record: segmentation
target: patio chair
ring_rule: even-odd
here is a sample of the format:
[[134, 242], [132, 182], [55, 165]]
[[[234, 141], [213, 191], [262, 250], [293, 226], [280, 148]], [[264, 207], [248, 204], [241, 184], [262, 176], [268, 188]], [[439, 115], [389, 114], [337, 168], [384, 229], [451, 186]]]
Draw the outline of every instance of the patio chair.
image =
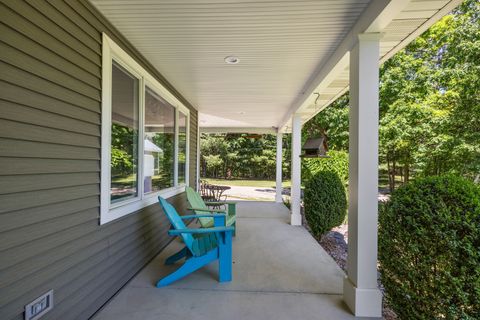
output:
[[[203, 228], [209, 228], [214, 226], [214, 218], [199, 217], [199, 215], [202, 215], [206, 213], [214, 214], [215, 213], [228, 213], [226, 219], [226, 226], [231, 226], [235, 227], [236, 221], [236, 203], [224, 201], [220, 202], [215, 202], [209, 201], [205, 202], [199, 194], [195, 190], [190, 187], [186, 187], [187, 198], [189, 203], [192, 207], [188, 209], [193, 211], [198, 217], [200, 223]], [[218, 206], [220, 205], [228, 205], [228, 211], [223, 210], [219, 209], [211, 209], [207, 206]]]
[[203, 200], [204, 199], [206, 201], [215, 201], [214, 196], [211, 192], [211, 190], [207, 187], [209, 186], [208, 182], [204, 180], [200, 180], [200, 194]]
[[159, 280], [155, 286], [162, 287], [172, 283], [216, 260], [219, 260], [219, 282], [227, 282], [232, 280], [232, 233], [234, 228], [225, 226], [226, 214], [213, 214], [200, 215], [203, 217], [208, 217], [214, 219], [214, 228], [203, 228], [195, 229], [187, 228], [182, 220], [198, 218], [198, 215], [179, 216], [174, 207], [161, 197], [158, 197], [160, 205], [168, 218], [172, 226], [172, 230], [168, 232], [170, 236], [181, 236], [185, 245], [181, 250], [166, 259], [165, 264], [170, 265], [183, 258], [186, 259], [183, 265], [171, 274]]

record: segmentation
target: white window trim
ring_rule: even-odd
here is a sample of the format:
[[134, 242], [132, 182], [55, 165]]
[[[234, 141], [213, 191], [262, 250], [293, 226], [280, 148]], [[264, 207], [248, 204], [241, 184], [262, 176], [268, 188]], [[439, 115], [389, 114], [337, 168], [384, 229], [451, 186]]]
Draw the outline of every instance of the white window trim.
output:
[[[101, 151], [101, 183], [100, 214], [100, 224], [102, 225], [156, 203], [158, 196], [168, 198], [184, 192], [189, 183], [190, 115], [190, 110], [185, 106], [172, 94], [111, 39], [103, 32], [102, 57], [102, 108]], [[111, 173], [110, 163], [111, 157], [111, 144], [112, 80], [112, 60], [119, 64], [139, 80], [139, 137], [144, 137], [145, 111], [145, 90], [147, 86], [175, 107], [175, 133], [174, 172], [174, 186], [160, 191], [144, 194], [143, 151], [143, 138], [138, 141], [138, 162], [137, 197], [112, 204], [110, 199]], [[179, 110], [186, 115], [186, 157], [185, 184], [178, 184], [178, 138], [179, 134], [178, 121]]]
[[[179, 105], [176, 114], [176, 136], [179, 137], [179, 125], [178, 127], [179, 112], [182, 112], [186, 117], [186, 140], [185, 161], [185, 183], [180, 184], [189, 186], [189, 168], [190, 146], [190, 110], [182, 105]], [[176, 157], [176, 162], [175, 169], [176, 171], [175, 176], [177, 180], [175, 185], [178, 184], [178, 157]], [[175, 154], [179, 155], [178, 153], [179, 142], [177, 138], [175, 148]]]

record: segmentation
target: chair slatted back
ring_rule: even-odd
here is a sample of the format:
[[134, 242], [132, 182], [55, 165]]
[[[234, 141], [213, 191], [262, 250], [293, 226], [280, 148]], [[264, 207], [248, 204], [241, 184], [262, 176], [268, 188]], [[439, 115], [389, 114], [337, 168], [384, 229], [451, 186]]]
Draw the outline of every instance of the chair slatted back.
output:
[[[192, 208], [197, 208], [209, 210], [207, 206], [200, 195], [194, 189], [190, 187], [186, 187], [187, 198]], [[212, 218], [199, 218], [200, 223], [203, 227], [207, 226], [212, 223]], [[195, 214], [208, 214], [208, 212], [195, 211]]]
[[[161, 206], [163, 210], [170, 222], [174, 229], [185, 229], [187, 228], [185, 224], [178, 214], [175, 208], [163, 198], [159, 196], [158, 198]], [[185, 244], [190, 250], [192, 253], [195, 251], [193, 247], [195, 240], [191, 234], [186, 233], [182, 233], [181, 235]]]

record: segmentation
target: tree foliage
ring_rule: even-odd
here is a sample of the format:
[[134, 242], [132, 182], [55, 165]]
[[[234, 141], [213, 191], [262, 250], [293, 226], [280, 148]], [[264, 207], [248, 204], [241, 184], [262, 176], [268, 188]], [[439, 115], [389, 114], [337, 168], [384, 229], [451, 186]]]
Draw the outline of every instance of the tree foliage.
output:
[[[202, 157], [201, 164], [202, 176], [206, 177], [225, 178], [268, 179], [274, 179], [276, 174], [276, 137], [273, 135], [225, 134], [202, 134], [201, 139], [201, 151]], [[289, 176], [290, 157], [288, 138], [285, 134], [283, 144], [285, 148], [283, 155], [283, 175]]]
[[304, 142], [307, 138], [322, 137], [326, 140], [330, 149], [341, 151], [348, 151], [348, 140], [349, 128], [348, 115], [349, 111], [348, 104], [349, 102], [348, 95], [343, 95], [328, 107], [319, 113], [313, 118], [305, 124], [302, 130], [302, 139]]
[[136, 131], [128, 127], [117, 124], [112, 124], [111, 153], [111, 163], [112, 175], [114, 176], [118, 175], [123, 176], [131, 174], [134, 172], [136, 158], [134, 156], [137, 147], [135, 142], [138, 134]]
[[[442, 19], [409, 45], [384, 63], [380, 70], [380, 117], [379, 150], [381, 167], [386, 169], [389, 176], [390, 188], [395, 189], [395, 177], [400, 175], [405, 183], [413, 176], [427, 176], [451, 173], [462, 175], [472, 180], [480, 181], [480, 20], [480, 2], [470, 0], [465, 2], [453, 12]], [[305, 125], [304, 136], [322, 136], [327, 139], [330, 149], [348, 151], [348, 93], [321, 112]]]

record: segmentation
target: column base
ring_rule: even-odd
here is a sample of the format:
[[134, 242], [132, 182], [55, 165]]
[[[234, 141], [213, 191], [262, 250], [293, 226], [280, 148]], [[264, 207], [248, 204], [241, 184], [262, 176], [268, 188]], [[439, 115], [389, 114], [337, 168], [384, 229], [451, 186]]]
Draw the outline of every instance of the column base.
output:
[[280, 196], [276, 196], [275, 201], [277, 203], [283, 203], [283, 199], [282, 195], [278, 195]]
[[300, 214], [293, 214], [292, 212], [291, 217], [291, 225], [294, 226], [301, 226], [302, 224], [302, 218]]
[[348, 277], [344, 277], [343, 299], [349, 308], [356, 317], [382, 318], [382, 295], [381, 291], [377, 288], [366, 289], [362, 289], [355, 287]]

